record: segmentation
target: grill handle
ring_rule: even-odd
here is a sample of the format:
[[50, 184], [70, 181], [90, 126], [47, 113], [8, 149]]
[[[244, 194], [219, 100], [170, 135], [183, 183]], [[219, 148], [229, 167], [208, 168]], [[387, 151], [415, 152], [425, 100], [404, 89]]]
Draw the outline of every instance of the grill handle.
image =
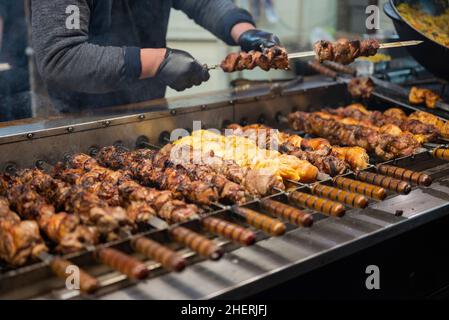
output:
[[285, 234], [286, 228], [285, 224], [278, 220], [257, 212], [253, 210], [246, 208], [236, 207], [232, 210], [239, 215], [245, 217], [248, 224], [257, 229], [261, 230], [267, 234], [273, 236], [280, 236]]
[[436, 148], [436, 149], [432, 151], [432, 155], [436, 158], [447, 161], [449, 161], [449, 148]]
[[400, 194], [404, 194], [405, 195], [410, 193], [412, 189], [410, 184], [404, 181], [399, 180], [394, 178], [370, 172], [362, 171], [355, 174], [358, 180], [380, 186], [382, 187]]
[[152, 259], [159, 263], [166, 269], [171, 271], [180, 272], [185, 269], [186, 263], [185, 259], [181, 255], [170, 249], [162, 245], [157, 242], [152, 240], [145, 237], [138, 237], [140, 238], [133, 239], [131, 243], [133, 248], [138, 252], [142, 254], [148, 258]]
[[254, 244], [256, 237], [255, 233], [251, 231], [236, 224], [216, 218], [209, 217], [202, 220], [202, 223], [205, 229], [212, 233], [216, 234], [230, 240], [245, 246], [248, 246]]
[[145, 279], [149, 275], [149, 271], [145, 264], [138, 260], [132, 257], [117, 250], [110, 248], [105, 248], [98, 250], [97, 255], [98, 259], [103, 263], [125, 275], [132, 279], [140, 280]]
[[291, 201], [299, 205], [322, 213], [326, 215], [337, 217], [342, 217], [345, 213], [345, 207], [340, 203], [335, 202], [330, 200], [320, 198], [313, 195], [308, 194], [296, 191], [290, 193], [289, 198]]
[[203, 236], [196, 233], [184, 227], [176, 227], [172, 229], [171, 228], [170, 233], [174, 240], [184, 245], [197, 253], [202, 256], [208, 258], [212, 260], [219, 260], [223, 255], [223, 250], [219, 247], [212, 241]]
[[268, 199], [265, 199], [260, 202], [262, 208], [267, 211], [276, 216], [284, 219], [295, 225], [306, 227], [311, 227], [313, 224], [313, 216], [298, 209], [280, 202]]
[[368, 204], [368, 200], [365, 196], [350, 192], [344, 191], [340, 189], [320, 184], [317, 184], [312, 187], [312, 193], [318, 196], [342, 203], [354, 208], [366, 208]]
[[387, 193], [384, 188], [351, 179], [342, 177], [336, 177], [333, 181], [336, 186], [342, 189], [352, 192], [360, 194], [373, 199], [379, 200], [383, 200], [387, 197]]
[[[79, 269], [79, 277], [80, 291], [86, 293], [92, 293], [96, 291], [99, 287], [99, 283], [96, 279], [80, 268]], [[61, 279], [66, 280], [67, 278], [67, 274], [66, 272], [68, 267], [73, 266], [72, 262], [56, 257], [52, 259], [49, 265], [51, 269], [54, 273], [57, 276]]]
[[379, 165], [377, 168], [379, 173], [382, 174], [393, 177], [398, 179], [409, 183], [413, 183], [420, 186], [424, 186], [429, 187], [432, 183], [432, 178], [428, 175], [424, 173], [413, 171], [406, 169], [394, 166], [388, 165]]

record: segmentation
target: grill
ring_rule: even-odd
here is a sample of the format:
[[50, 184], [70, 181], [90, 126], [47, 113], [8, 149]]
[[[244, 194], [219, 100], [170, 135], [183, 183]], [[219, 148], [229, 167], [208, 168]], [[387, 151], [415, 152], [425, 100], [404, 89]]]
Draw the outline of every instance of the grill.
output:
[[[217, 203], [207, 208], [198, 219], [169, 226], [159, 218], [154, 218], [147, 227], [132, 236], [125, 234], [118, 240], [91, 247], [80, 253], [63, 256], [99, 280], [99, 290], [91, 295], [65, 289], [64, 281], [55, 277], [49, 260], [14, 269], [0, 265], [0, 298], [48, 298], [69, 299], [97, 297], [107, 299], [177, 299], [242, 298], [259, 292], [359, 251], [370, 246], [447, 215], [449, 204], [449, 163], [432, 155], [430, 149], [413, 156], [394, 160], [384, 164], [424, 173], [432, 177], [434, 183], [428, 187], [413, 185], [412, 191], [393, 186], [383, 201], [376, 198], [375, 192], [358, 189], [351, 181], [364, 179], [352, 172], [340, 176], [335, 180], [327, 176], [320, 176], [318, 182], [311, 184], [288, 181], [288, 191], [277, 190], [271, 195], [239, 206]], [[34, 167], [46, 169], [70, 154], [81, 152], [92, 154], [101, 147], [114, 145], [131, 150], [140, 147], [160, 148], [167, 140], [171, 131], [180, 127], [191, 133], [193, 121], [201, 120], [201, 128], [223, 128], [227, 124], [235, 122], [242, 124], [261, 123], [290, 132], [285, 123], [285, 116], [292, 111], [341, 106], [350, 103], [345, 84], [315, 77], [304, 82], [300, 79], [280, 84], [241, 87], [233, 91], [183, 99], [121, 107], [121, 116], [84, 117], [37, 123], [1, 129], [0, 162], [4, 171], [13, 172], [18, 169]], [[174, 251], [187, 260], [187, 269], [181, 273], [169, 272], [158, 263], [137, 252], [132, 240], [137, 237], [146, 237]], [[116, 268], [108, 267], [96, 257], [104, 249], [118, 250], [143, 262], [150, 275], [146, 281], [132, 280]], [[246, 246], [217, 235], [217, 231], [203, 226], [207, 218], [217, 218], [252, 230], [256, 234], [255, 245]], [[187, 229], [210, 240], [227, 253], [217, 262], [203, 257], [173, 234]], [[343, 218], [337, 208], [327, 208], [324, 198], [331, 193], [329, 187], [346, 189], [367, 194], [371, 198], [366, 209], [356, 199], [334, 196], [333, 200], [346, 209]], [[390, 106], [393, 97], [377, 95], [368, 102], [369, 108], [382, 110]], [[377, 174], [375, 162], [361, 175]], [[262, 221], [268, 217], [277, 219], [278, 225], [273, 221], [264, 225]], [[313, 216], [314, 224], [309, 228], [308, 215]], [[274, 236], [282, 231], [284, 224], [286, 228], [284, 236]], [[142, 112], [150, 106], [158, 111]], [[313, 192], [318, 197], [307, 203]], [[387, 181], [380, 181], [383, 186], [392, 186]], [[371, 184], [374, 180], [368, 177], [366, 181]]]

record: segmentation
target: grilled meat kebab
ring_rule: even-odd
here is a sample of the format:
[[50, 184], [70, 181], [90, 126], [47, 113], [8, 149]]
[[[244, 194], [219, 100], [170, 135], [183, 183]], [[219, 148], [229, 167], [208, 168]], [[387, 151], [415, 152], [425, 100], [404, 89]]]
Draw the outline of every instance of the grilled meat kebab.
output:
[[367, 57], [376, 55], [380, 45], [378, 41], [373, 39], [367, 40], [357, 40], [351, 41], [347, 39], [339, 39], [338, 41], [332, 42], [323, 40], [319, 41], [314, 44], [314, 49], [317, 58], [320, 62], [327, 61], [332, 61], [346, 65], [352, 63], [359, 57], [363, 56]]
[[381, 132], [390, 133], [392, 129], [396, 126], [396, 131], [400, 133], [402, 131], [407, 131], [417, 136], [417, 139], [426, 142], [436, 140], [440, 134], [439, 130], [433, 125], [424, 123], [416, 119], [410, 119], [401, 109], [395, 108], [391, 108], [383, 113], [379, 111], [370, 111], [360, 104], [353, 104], [346, 107], [334, 109], [325, 109], [324, 112], [344, 118], [350, 118], [361, 121], [368, 126], [372, 125], [373, 126], [379, 127]]
[[321, 112], [308, 113], [304, 112], [296, 112], [289, 115], [289, 120], [290, 124], [293, 129], [316, 135], [327, 139], [334, 144], [339, 144], [347, 146], [359, 146], [375, 154], [380, 158], [385, 160], [389, 160], [397, 157], [408, 156], [417, 152], [421, 145], [410, 132], [405, 132], [395, 135], [380, 132], [378, 127], [362, 125], [359, 121], [352, 119], [348, 122], [327, 113]]
[[230, 54], [224, 59], [220, 65], [223, 71], [228, 73], [245, 70], [252, 70], [257, 67], [261, 68], [263, 70], [268, 71], [271, 69], [276, 69], [289, 70], [289, 61], [287, 53], [285, 49], [278, 46], [264, 49], [262, 52], [256, 51], [233, 53]]
[[124, 209], [118, 206], [110, 207], [106, 201], [102, 200], [95, 194], [85, 189], [81, 186], [72, 186], [60, 180], [54, 178], [42, 171], [37, 169], [27, 169], [20, 172], [14, 179], [13, 184], [21, 185], [30, 187], [48, 203], [52, 204], [56, 210], [63, 210], [78, 217], [81, 223], [86, 226], [93, 227], [99, 232], [102, 237], [109, 241], [118, 239], [118, 233], [120, 228], [131, 230], [135, 228], [134, 222], [130, 220]]
[[0, 178], [3, 186], [7, 185], [7, 188], [2, 188], [2, 194], [7, 197], [12, 207], [20, 216], [23, 220], [32, 220], [36, 221], [39, 227], [48, 238], [57, 244], [56, 251], [63, 253], [77, 252], [87, 245], [91, 245], [98, 242], [98, 234], [95, 228], [81, 225], [79, 217], [65, 212], [60, 212], [56, 213], [55, 207], [47, 201], [47, 199], [35, 191], [35, 187], [27, 181], [26, 175], [31, 171], [19, 172], [18, 176], [10, 178], [4, 176]]
[[193, 181], [185, 174], [172, 167], [157, 167], [151, 159], [156, 153], [139, 151], [130, 152], [121, 148], [113, 147], [107, 147], [100, 150], [96, 157], [96, 159], [100, 165], [115, 170], [128, 170], [134, 179], [147, 186], [155, 186], [162, 190], [168, 190], [174, 193], [175, 197], [181, 196], [195, 203], [202, 205], [208, 205], [220, 199], [216, 189], [209, 184], [201, 181]]
[[[72, 184], [79, 185], [99, 195], [99, 197], [109, 202], [112, 200], [114, 204], [123, 206], [127, 211], [129, 218], [137, 223], [143, 223], [147, 222], [149, 218], [156, 215], [170, 223], [177, 223], [186, 221], [197, 217], [198, 209], [196, 206], [174, 198], [170, 191], [162, 191], [142, 186], [133, 180], [129, 172], [119, 170], [115, 171], [103, 167], [93, 158], [85, 154], [76, 154], [69, 157], [64, 164], [61, 163], [55, 167], [53, 173], [56, 177]], [[113, 197], [109, 196], [112, 191], [115, 195]]]
[[[277, 131], [264, 125], [255, 124], [243, 127], [234, 124], [227, 127], [234, 130], [235, 134], [242, 134], [251, 139], [255, 139], [256, 143], [261, 146], [269, 147], [274, 145], [279, 147], [282, 152], [298, 157], [299, 159], [306, 160], [315, 166], [322, 172], [326, 173], [333, 176], [347, 172], [350, 168], [357, 170], [366, 168], [369, 162], [369, 158], [364, 149], [360, 148], [344, 148], [331, 146], [329, 142], [324, 139], [305, 139], [297, 135]], [[270, 141], [274, 139], [277, 142]]]

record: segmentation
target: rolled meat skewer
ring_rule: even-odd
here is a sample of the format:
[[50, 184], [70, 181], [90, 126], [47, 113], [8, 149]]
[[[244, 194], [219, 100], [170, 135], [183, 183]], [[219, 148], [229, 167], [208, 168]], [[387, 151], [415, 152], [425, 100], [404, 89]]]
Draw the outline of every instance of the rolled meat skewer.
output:
[[373, 199], [379, 200], [383, 200], [387, 197], [387, 193], [385, 189], [381, 187], [358, 181], [342, 177], [336, 177], [333, 181], [336, 186], [342, 189], [363, 195]]
[[424, 173], [409, 170], [402, 168], [397, 167], [388, 165], [379, 165], [377, 168], [379, 173], [399, 179], [407, 182], [416, 184], [422, 186], [430, 186], [432, 183], [432, 178], [428, 175]]
[[250, 209], [241, 207], [236, 207], [232, 210], [246, 219], [247, 223], [257, 229], [259, 229], [268, 234], [274, 236], [280, 236], [284, 234], [286, 230], [286, 225], [277, 219], [273, 219], [266, 215], [262, 214]]

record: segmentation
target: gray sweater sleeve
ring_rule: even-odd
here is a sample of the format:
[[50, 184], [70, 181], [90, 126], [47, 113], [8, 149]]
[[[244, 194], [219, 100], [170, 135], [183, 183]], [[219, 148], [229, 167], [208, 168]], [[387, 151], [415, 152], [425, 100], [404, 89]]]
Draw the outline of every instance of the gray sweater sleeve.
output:
[[184, 12], [198, 24], [211, 32], [229, 45], [236, 45], [235, 41], [232, 39], [231, 34], [232, 27], [236, 24], [242, 22], [247, 22], [255, 24], [251, 15], [245, 10], [238, 7], [230, 0], [173, 0], [173, 7]]
[[[104, 93], [112, 91], [120, 87], [124, 82], [138, 78], [135, 68], [131, 71], [126, 62], [128, 55], [137, 56], [139, 48], [128, 48], [101, 46], [89, 43], [88, 36], [90, 13], [89, 0], [60, 0], [56, 1], [42, 0], [32, 0], [32, 17], [33, 47], [35, 52], [38, 68], [43, 78], [48, 85], [66, 90], [90, 93]], [[69, 5], [76, 5], [80, 10], [80, 29], [70, 29], [66, 27], [66, 20], [69, 16], [66, 11]]]

